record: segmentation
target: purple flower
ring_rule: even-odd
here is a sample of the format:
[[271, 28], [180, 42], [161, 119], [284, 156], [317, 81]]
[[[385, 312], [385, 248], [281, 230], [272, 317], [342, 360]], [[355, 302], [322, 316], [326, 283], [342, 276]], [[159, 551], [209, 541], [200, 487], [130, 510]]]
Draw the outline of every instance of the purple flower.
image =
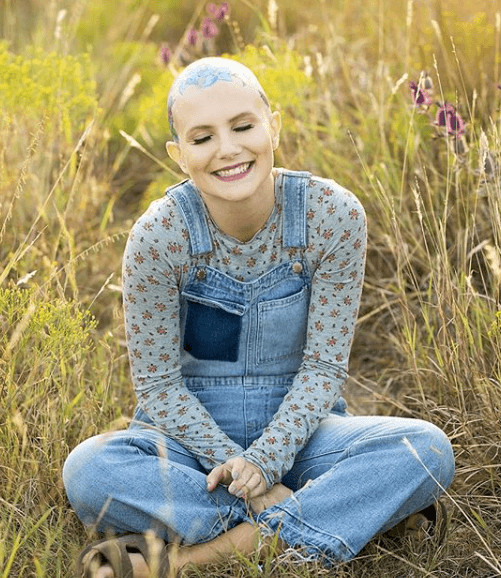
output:
[[445, 103], [440, 106], [437, 112], [435, 123], [438, 126], [446, 129], [447, 133], [457, 138], [465, 134], [465, 123], [461, 117], [450, 103]]
[[435, 122], [436, 125], [440, 127], [447, 127], [447, 121], [448, 111], [451, 106], [450, 104], [446, 103], [443, 105], [441, 105], [437, 111]]
[[432, 100], [428, 94], [427, 91], [419, 87], [417, 83], [413, 81], [409, 82], [409, 86], [413, 94], [413, 98], [415, 105], [420, 106], [429, 106], [432, 102]]
[[214, 17], [218, 8], [216, 5], [217, 4], [210, 2], [206, 7], [207, 13]]
[[457, 112], [453, 109], [448, 115], [449, 124], [448, 125], [448, 129], [449, 133], [457, 137], [462, 136], [465, 132], [465, 122]]
[[211, 18], [206, 17], [202, 22], [201, 27], [201, 32], [204, 38], [209, 39], [213, 38], [218, 35], [219, 31], [217, 27]]
[[224, 2], [219, 5], [213, 3], [209, 3], [206, 8], [208, 13], [214, 18], [219, 21], [223, 20], [229, 12], [229, 6], [227, 2]]
[[217, 20], [222, 21], [229, 13], [229, 6], [227, 2], [223, 2], [218, 8], [218, 12], [215, 16]]
[[193, 46], [195, 46], [197, 42], [198, 38], [198, 34], [196, 30], [193, 28], [191, 28], [188, 33], [187, 38], [188, 43]]
[[171, 52], [169, 46], [166, 44], [162, 44], [160, 52], [160, 56], [162, 61], [164, 65], [168, 65], [171, 59]]

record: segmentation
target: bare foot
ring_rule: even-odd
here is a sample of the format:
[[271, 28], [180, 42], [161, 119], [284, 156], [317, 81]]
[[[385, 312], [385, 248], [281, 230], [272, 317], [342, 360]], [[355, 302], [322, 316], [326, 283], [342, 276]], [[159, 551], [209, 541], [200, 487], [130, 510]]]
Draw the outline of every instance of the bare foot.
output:
[[258, 514], [268, 508], [281, 502], [290, 497], [294, 492], [281, 483], [277, 483], [269, 490], [265, 493], [257, 497], [250, 500], [251, 507], [254, 513]]

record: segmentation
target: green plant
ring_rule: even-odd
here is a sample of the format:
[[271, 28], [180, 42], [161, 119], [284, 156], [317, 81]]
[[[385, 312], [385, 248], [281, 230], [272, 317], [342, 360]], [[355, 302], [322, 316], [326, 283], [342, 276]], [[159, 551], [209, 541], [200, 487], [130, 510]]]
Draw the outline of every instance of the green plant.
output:
[[[501, 325], [500, 300], [501, 263], [499, 88], [500, 14], [491, 0], [449, 0], [444, 2], [336, 0], [328, 2], [237, 0], [230, 2], [230, 20], [210, 50], [229, 52], [256, 71], [275, 108], [280, 106], [285, 120], [277, 164], [312, 170], [353, 190], [362, 199], [369, 220], [369, 246], [363, 299], [351, 361], [351, 377], [346, 394], [354, 411], [395, 414], [431, 420], [449, 433], [456, 451], [457, 475], [447, 500], [452, 515], [448, 543], [437, 550], [431, 543], [389, 545], [379, 540], [371, 542], [357, 559], [328, 570], [318, 563], [299, 564], [290, 556], [243, 559], [242, 555], [208, 568], [188, 570], [187, 575], [297, 577], [330, 576], [499, 576], [500, 474]], [[62, 463], [73, 445], [96, 433], [125, 426], [134, 409], [122, 324], [119, 271], [123, 240], [140, 209], [181, 176], [165, 163], [164, 141], [169, 138], [164, 99], [180, 62], [163, 64], [159, 52], [163, 42], [175, 50], [195, 13], [206, 17], [205, 2], [163, 0], [110, 2], [5, 2], [0, 9], [0, 31], [7, 40], [0, 47], [0, 392], [0, 577], [66, 577], [72, 574], [74, 559], [89, 538], [70, 509], [61, 482]], [[464, 121], [465, 149], [459, 151], [453, 135], [441, 135], [434, 123], [437, 104], [450, 103]], [[436, 86], [428, 117], [413, 101], [407, 83], [418, 78], [425, 69]]]

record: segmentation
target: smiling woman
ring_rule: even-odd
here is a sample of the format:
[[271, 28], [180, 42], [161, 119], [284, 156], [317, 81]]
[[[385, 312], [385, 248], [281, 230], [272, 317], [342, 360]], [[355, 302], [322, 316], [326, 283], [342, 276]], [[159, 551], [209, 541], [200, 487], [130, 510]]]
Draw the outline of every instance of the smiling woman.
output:
[[274, 205], [273, 150], [277, 147], [281, 123], [279, 113], [270, 111], [255, 85], [244, 84], [239, 75], [236, 82], [230, 74], [212, 76], [210, 84], [184, 83], [181, 98], [171, 99], [171, 117], [177, 139], [167, 143], [167, 150], [170, 156], [193, 181], [197, 187], [215, 223], [223, 230], [242, 241], [249, 241], [265, 223], [270, 215]]
[[334, 181], [305, 172], [274, 168], [274, 149], [278, 146], [281, 116], [271, 110], [257, 80], [248, 69], [226, 59], [201, 59], [184, 70], [174, 84], [168, 103], [173, 139], [167, 143], [168, 153], [189, 178], [172, 187], [135, 223], [128, 240], [123, 263], [123, 297], [130, 366], [138, 402], [134, 419], [127, 431], [107, 433], [82, 442], [68, 457], [63, 474], [69, 499], [83, 522], [125, 536], [103, 541], [87, 550], [81, 559], [85, 576], [122, 576], [134, 566], [133, 578], [146, 575], [151, 558], [148, 544], [136, 536], [151, 530], [165, 542], [179, 541], [184, 547], [177, 552], [162, 543], [163, 578], [188, 563], [205, 564], [237, 549], [248, 554], [279, 532], [279, 545], [302, 548], [308, 556], [333, 560], [351, 560], [371, 538], [419, 511], [431, 526], [438, 520], [433, 503], [452, 480], [454, 463], [450, 442], [440, 429], [422, 420], [349, 415], [341, 391], [347, 379], [348, 361], [362, 289], [365, 259], [366, 225], [364, 210], [355, 196]]

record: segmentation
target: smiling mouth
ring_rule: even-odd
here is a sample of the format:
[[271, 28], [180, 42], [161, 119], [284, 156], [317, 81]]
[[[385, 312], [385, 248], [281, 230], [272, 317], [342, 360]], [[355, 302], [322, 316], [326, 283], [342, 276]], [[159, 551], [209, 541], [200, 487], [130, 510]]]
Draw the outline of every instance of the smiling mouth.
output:
[[243, 163], [227, 168], [216, 171], [212, 173], [218, 178], [222, 180], [229, 181], [238, 179], [244, 177], [250, 170], [254, 163], [253, 161], [251, 162]]

